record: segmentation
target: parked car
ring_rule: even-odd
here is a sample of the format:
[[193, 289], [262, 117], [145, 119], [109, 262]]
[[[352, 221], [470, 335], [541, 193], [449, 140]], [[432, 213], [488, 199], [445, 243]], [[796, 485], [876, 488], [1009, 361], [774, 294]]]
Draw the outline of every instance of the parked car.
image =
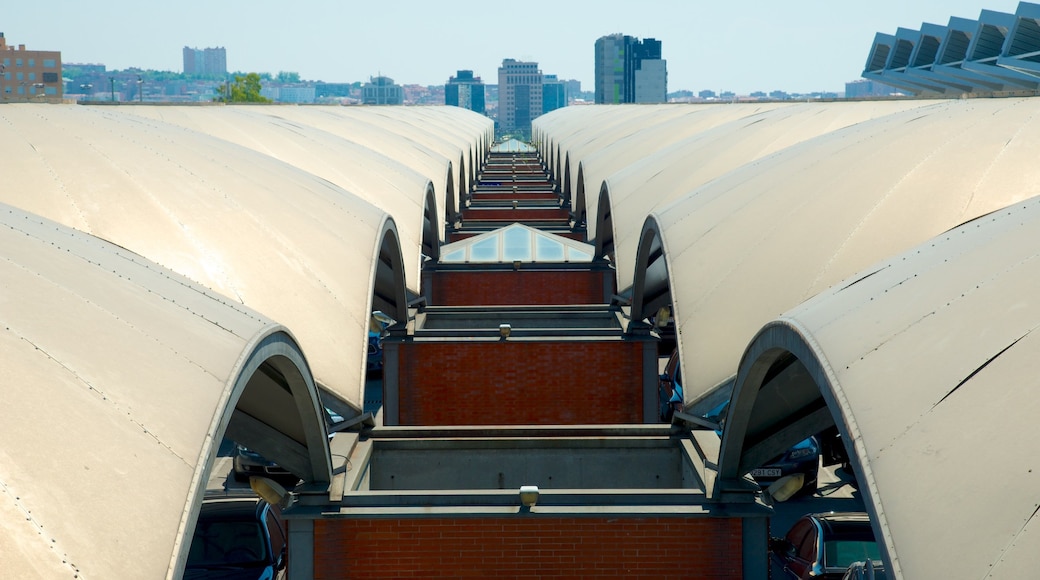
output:
[[[817, 487], [820, 464], [820, 445], [816, 437], [809, 437], [789, 448], [784, 454], [763, 466], [752, 470], [749, 474], [764, 488], [784, 477], [802, 474], [802, 485], [796, 494], [811, 494], [815, 492]], [[723, 428], [729, 404], [728, 400], [713, 408], [703, 416]]]
[[292, 476], [291, 472], [268, 460], [258, 453], [240, 444], [236, 444], [233, 460], [233, 476], [236, 481], [246, 481], [251, 476], [272, 477], [278, 479], [284, 479]]
[[239, 580], [265, 580], [284, 579], [286, 575], [287, 551], [286, 529], [279, 509], [253, 494], [228, 494], [222, 493], [207, 493], [203, 501], [188, 555], [183, 579], [192, 580], [210, 579]]
[[367, 360], [366, 372], [370, 373], [382, 371], [383, 367], [383, 355], [382, 342], [387, 333], [387, 328], [395, 321], [380, 311], [375, 311], [370, 318], [368, 333]]
[[843, 576], [841, 580], [886, 580], [887, 578], [883, 565], [879, 562], [867, 560], [865, 561], [855, 562], [851, 564]]
[[804, 515], [795, 522], [783, 538], [769, 538], [770, 558], [781, 568], [788, 578], [799, 580], [813, 578], [840, 580], [854, 562], [867, 561], [882, 561], [868, 515], [863, 512], [825, 512]]
[[[235, 480], [240, 482], [248, 480], [250, 476], [259, 476], [273, 478], [279, 480], [291, 480], [295, 477], [287, 470], [273, 462], [268, 460], [258, 453], [236, 442], [232, 465], [232, 475]], [[326, 424], [331, 427], [345, 420], [340, 414], [325, 406]], [[330, 440], [333, 435], [330, 429]]]

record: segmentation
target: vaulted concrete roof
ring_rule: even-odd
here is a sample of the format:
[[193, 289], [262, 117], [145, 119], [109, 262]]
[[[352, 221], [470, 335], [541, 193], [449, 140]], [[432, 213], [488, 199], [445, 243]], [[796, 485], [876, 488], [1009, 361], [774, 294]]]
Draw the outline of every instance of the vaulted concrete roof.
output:
[[1039, 305], [1034, 295], [1040, 280], [1040, 198], [1034, 197], [978, 218], [862, 270], [766, 324], [748, 345], [740, 364], [719, 462], [722, 480], [736, 478], [745, 467], [830, 423], [837, 425], [849, 451], [877, 535], [887, 548], [886, 567], [891, 578], [954, 577], [987, 578], [1025, 578], [1033, 575], [1040, 546], [1040, 442], [1032, 436], [1040, 410]]
[[662, 305], [671, 305], [676, 323], [687, 402], [695, 402], [734, 374], [741, 351], [761, 325], [866, 266], [964, 222], [1035, 194], [1040, 180], [1040, 166], [1033, 162], [1040, 151], [1040, 99], [943, 100], [858, 124], [811, 139], [727, 173], [650, 214], [640, 236], [635, 263], [632, 314], [635, 321], [652, 314]]
[[0, 408], [3, 459], [0, 463], [0, 543], [5, 577], [180, 578], [206, 484], [224, 432], [276, 459], [309, 482], [330, 482], [331, 467], [326, 430], [316, 388], [300, 349], [287, 330], [270, 319], [121, 247], [0, 203], [0, 366], [4, 379], [4, 404]]
[[[394, 217], [401, 239], [408, 288], [418, 295], [420, 288], [419, 272], [425, 255], [436, 259], [444, 228], [444, 200], [436, 201], [433, 182], [417, 170], [425, 167], [412, 168], [387, 153], [401, 148], [403, 157], [408, 148], [396, 135], [383, 131], [375, 134], [358, 133], [357, 127], [363, 123], [336, 115], [293, 115], [295, 107], [273, 106], [192, 107], [135, 106], [115, 109], [120, 113], [140, 115], [183, 127], [252, 149], [325, 179], [354, 194]], [[372, 141], [380, 141], [372, 148], [367, 145]]]
[[[613, 167], [613, 172], [598, 170], [596, 174], [605, 174], [594, 203], [595, 213], [590, 219], [590, 237], [593, 231], [598, 256], [611, 256], [616, 266], [618, 287], [622, 289], [632, 286], [636, 252], [644, 220], [653, 210], [685, 197], [698, 188], [734, 170], [804, 141], [876, 118], [927, 105], [927, 101], [892, 100], [880, 101], [793, 104], [785, 107], [761, 110], [754, 106], [734, 105], [714, 108], [721, 110], [746, 109], [747, 114], [725, 123], [706, 127], [699, 131], [692, 131], [682, 139], [647, 156], [637, 153], [625, 161], [613, 147], [591, 155], [588, 167]], [[663, 129], [654, 128], [639, 133], [639, 139], [618, 140], [640, 150], [643, 137], [654, 142]]]
[[167, 123], [121, 112], [118, 107], [12, 105], [0, 109], [0, 172], [5, 176], [0, 200], [121, 245], [292, 328], [321, 387], [341, 403], [359, 408], [364, 387], [368, 319], [372, 311], [381, 310], [401, 321], [408, 315], [400, 243], [393, 220], [382, 210], [326, 180], [251, 149]]

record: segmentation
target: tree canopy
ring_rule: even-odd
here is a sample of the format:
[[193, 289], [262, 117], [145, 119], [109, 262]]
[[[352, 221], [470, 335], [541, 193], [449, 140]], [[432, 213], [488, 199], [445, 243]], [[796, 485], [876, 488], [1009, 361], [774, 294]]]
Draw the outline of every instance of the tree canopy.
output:
[[216, 89], [217, 96], [213, 100], [227, 102], [247, 102], [266, 103], [272, 101], [261, 95], [261, 76], [257, 73], [249, 73], [245, 75], [235, 75], [233, 82], [219, 85]]

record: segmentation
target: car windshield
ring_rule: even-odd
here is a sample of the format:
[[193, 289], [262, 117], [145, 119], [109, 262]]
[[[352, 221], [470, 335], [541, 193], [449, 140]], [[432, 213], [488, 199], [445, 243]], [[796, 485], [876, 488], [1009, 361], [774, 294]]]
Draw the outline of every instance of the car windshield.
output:
[[876, 542], [872, 540], [854, 539], [840, 539], [824, 542], [824, 565], [828, 568], [847, 568], [854, 562], [869, 560], [877, 562], [882, 561]]
[[198, 568], [253, 565], [266, 562], [267, 554], [262, 529], [258, 522], [246, 520], [238, 521], [225, 521], [199, 522], [188, 555], [187, 568]]

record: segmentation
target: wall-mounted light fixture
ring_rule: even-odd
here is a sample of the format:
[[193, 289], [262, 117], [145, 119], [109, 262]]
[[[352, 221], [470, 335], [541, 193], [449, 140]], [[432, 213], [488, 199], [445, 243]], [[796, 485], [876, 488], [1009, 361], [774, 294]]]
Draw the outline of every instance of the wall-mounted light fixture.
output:
[[529, 508], [535, 506], [539, 498], [540, 492], [537, 486], [530, 485], [520, 486], [519, 494], [522, 505]]
[[511, 325], [507, 323], [499, 324], [499, 329], [500, 335], [502, 339], [506, 339], [510, 336], [511, 332]]

